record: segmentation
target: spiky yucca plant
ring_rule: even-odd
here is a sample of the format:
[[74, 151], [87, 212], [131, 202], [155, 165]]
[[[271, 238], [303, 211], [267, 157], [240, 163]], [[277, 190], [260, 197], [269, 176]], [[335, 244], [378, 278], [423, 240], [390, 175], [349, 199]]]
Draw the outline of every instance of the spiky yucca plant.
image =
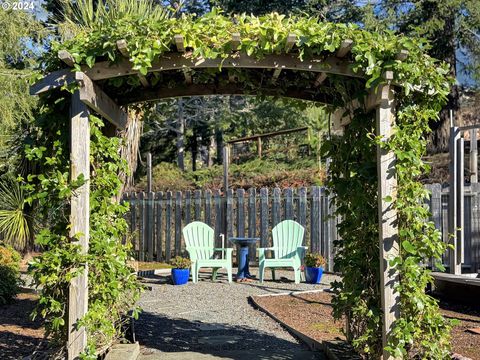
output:
[[35, 232], [35, 224], [34, 217], [31, 210], [25, 202], [25, 194], [20, 183], [11, 174], [0, 178], [0, 199], [2, 199], [0, 203], [0, 232], [5, 242], [13, 247], [18, 251], [25, 252], [33, 249], [33, 240]]
[[99, 25], [114, 25], [118, 20], [126, 18], [135, 18], [147, 20], [150, 22], [158, 22], [173, 16], [174, 12], [173, 10], [157, 4], [150, 0], [106, 0], [102, 1], [88, 0], [80, 0], [76, 1], [62, 0], [62, 15], [57, 24], [61, 37], [68, 38], [83, 28], [93, 28]]

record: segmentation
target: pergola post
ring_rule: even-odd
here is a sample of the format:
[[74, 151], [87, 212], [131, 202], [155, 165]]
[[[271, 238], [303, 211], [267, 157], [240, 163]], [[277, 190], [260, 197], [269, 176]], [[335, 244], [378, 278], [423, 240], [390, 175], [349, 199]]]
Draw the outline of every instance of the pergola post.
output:
[[[399, 246], [397, 216], [396, 210], [393, 206], [396, 196], [396, 189], [397, 185], [394, 153], [377, 145], [377, 154], [378, 192], [378, 200], [380, 255], [380, 281], [381, 307], [383, 312], [382, 343], [384, 349], [393, 328], [393, 324], [399, 317], [399, 307], [400, 299], [399, 294], [394, 288], [399, 281], [399, 273], [389, 265], [389, 260], [399, 255]], [[395, 107], [393, 87], [388, 84], [379, 87], [377, 95], [376, 122], [377, 134], [385, 143], [391, 137], [395, 120]], [[383, 350], [383, 360], [394, 359], [389, 353]]]
[[[458, 251], [459, 237], [461, 234], [462, 230], [458, 229], [460, 225], [459, 217], [460, 217], [459, 211], [462, 210], [459, 201], [459, 186], [463, 181], [463, 174], [458, 173], [459, 167], [459, 161], [463, 163], [463, 153], [461, 159], [459, 156], [459, 151], [460, 147], [458, 145], [460, 141], [461, 135], [460, 129], [453, 125], [450, 129], [450, 142], [449, 146], [450, 158], [449, 171], [450, 175], [449, 184], [449, 200], [448, 225], [450, 237], [449, 243], [453, 246], [449, 250], [449, 272], [452, 274], [461, 274], [461, 252]], [[459, 179], [460, 176], [461, 182]]]
[[[79, 89], [72, 94], [71, 109], [70, 144], [71, 176], [72, 180], [77, 179], [82, 173], [86, 181], [84, 184], [74, 191], [71, 201], [71, 211], [70, 220], [71, 226], [70, 237], [80, 234], [79, 238], [75, 240], [80, 245], [82, 254], [86, 254], [88, 250], [89, 234], [89, 201], [90, 149], [90, 137], [89, 114], [88, 107], [81, 101]], [[87, 344], [87, 337], [85, 327], [76, 328], [76, 323], [86, 314], [88, 307], [88, 268], [86, 263], [84, 272], [73, 279], [70, 284], [69, 288], [68, 311], [68, 335], [67, 344], [68, 360], [77, 359], [80, 353], [83, 352]]]

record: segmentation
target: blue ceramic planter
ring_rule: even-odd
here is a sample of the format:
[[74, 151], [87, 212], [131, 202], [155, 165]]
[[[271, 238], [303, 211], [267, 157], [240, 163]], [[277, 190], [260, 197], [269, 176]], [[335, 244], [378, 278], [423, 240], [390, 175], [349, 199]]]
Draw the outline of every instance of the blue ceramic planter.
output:
[[312, 284], [319, 284], [321, 281], [322, 276], [324, 271], [323, 267], [315, 268], [317, 267], [305, 267], [305, 270], [306, 282]]
[[183, 285], [187, 283], [189, 279], [190, 271], [190, 269], [172, 269], [171, 272], [172, 280], [174, 285]]

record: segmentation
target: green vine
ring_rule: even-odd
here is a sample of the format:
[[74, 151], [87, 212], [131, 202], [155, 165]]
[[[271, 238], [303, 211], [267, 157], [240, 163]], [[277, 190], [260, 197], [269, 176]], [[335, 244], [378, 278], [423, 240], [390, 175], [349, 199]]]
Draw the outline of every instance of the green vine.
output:
[[[396, 88], [397, 104], [397, 122], [394, 135], [388, 143], [381, 142], [375, 135], [374, 113], [360, 109], [355, 112], [354, 119], [341, 138], [334, 138], [325, 144], [324, 152], [333, 159], [329, 184], [337, 209], [343, 220], [339, 226], [340, 239], [336, 244], [338, 251], [336, 263], [344, 278], [335, 285], [334, 311], [337, 317], [346, 315], [349, 326], [349, 338], [356, 349], [370, 358], [377, 358], [382, 354], [377, 197], [376, 148], [378, 144], [394, 151], [397, 158], [397, 199], [393, 205], [397, 210], [401, 248], [399, 257], [390, 261], [400, 272], [400, 282], [397, 286], [401, 301], [401, 317], [395, 324], [387, 349], [394, 356], [433, 359], [448, 358], [449, 349], [449, 323], [440, 315], [436, 301], [425, 293], [425, 287], [432, 279], [429, 272], [422, 264], [426, 258], [439, 261], [445, 249], [438, 233], [428, 219], [428, 209], [422, 204], [428, 194], [416, 179], [429, 168], [420, 160], [425, 150], [425, 136], [429, 131], [428, 122], [436, 117], [449, 91], [448, 67], [425, 54], [429, 44], [421, 39], [412, 39], [387, 33], [370, 33], [352, 25], [324, 23], [312, 18], [295, 17], [289, 18], [275, 13], [259, 17], [240, 15], [229, 18], [216, 9], [197, 20], [190, 16], [153, 21], [131, 15], [108, 21], [98, 19], [88, 26], [80, 27], [74, 37], [54, 43], [45, 60], [47, 70], [56, 70], [63, 67], [56, 55], [58, 50], [68, 50], [75, 59], [75, 70], [93, 66], [98, 61], [117, 62], [123, 58], [116, 47], [116, 40], [126, 39], [133, 69], [145, 75], [161, 54], [175, 50], [173, 35], [182, 34], [188, 51], [194, 59], [212, 59], [232, 56], [231, 34], [240, 33], [241, 39], [240, 51], [260, 59], [266, 55], [284, 53], [288, 33], [298, 35], [293, 53], [301, 59], [321, 58], [335, 52], [346, 38], [354, 41], [350, 56], [352, 70], [365, 73], [366, 81], [346, 81], [340, 77], [329, 76], [329, 80], [346, 99], [359, 98], [385, 81], [382, 75], [388, 70], [393, 71], [395, 82], [403, 85]], [[41, 305], [45, 315], [51, 315], [59, 328], [64, 309], [65, 299], [64, 287], [70, 272], [61, 275], [62, 283], [55, 280], [60, 269], [75, 269], [84, 260], [75, 255], [67, 237], [67, 218], [59, 215], [66, 213], [64, 200], [68, 199], [74, 186], [68, 179], [68, 162], [64, 152], [53, 156], [56, 162], [52, 165], [42, 153], [66, 147], [64, 141], [61, 146], [32, 147], [28, 153], [50, 169], [44, 179], [37, 177], [30, 187], [36, 194], [35, 200], [50, 206], [51, 197], [61, 204], [52, 229], [40, 237], [40, 242], [51, 249], [36, 264], [38, 282], [46, 285], [46, 306]], [[103, 154], [102, 165], [111, 160], [118, 165], [92, 182], [98, 189], [92, 202], [92, 219], [103, 232], [94, 235], [115, 251], [125, 251], [107, 239], [109, 234], [119, 242], [124, 229], [121, 220], [122, 206], [110, 203], [114, 190], [104, 179], [115, 181], [113, 173], [118, 170], [119, 159], [111, 151]], [[92, 284], [94, 294], [98, 284], [108, 283], [105, 297], [102, 289], [92, 303], [102, 310], [109, 306], [114, 292], [107, 276], [102, 282]], [[106, 91], [124, 85], [133, 90], [141, 85], [131, 77], [119, 77], [103, 84]], [[137, 294], [135, 286], [129, 282], [126, 269], [114, 274], [132, 286], [132, 293]], [[408, 50], [409, 56], [402, 61], [395, 58], [400, 50]], [[162, 73], [152, 75], [152, 86], [162, 82]], [[293, 85], [306, 79], [299, 74], [288, 79]], [[251, 87], [254, 81], [242, 72], [241, 81]], [[49, 132], [47, 139], [61, 138], [66, 132], [55, 133]], [[100, 321], [101, 317], [90, 314], [87, 321]], [[112, 260], [107, 251], [104, 265]], [[53, 107], [55, 95], [47, 102]], [[101, 250], [94, 245], [91, 252]], [[103, 143], [98, 136], [94, 143]]]
[[[32, 195], [26, 200], [30, 203], [36, 202], [43, 211], [44, 220], [49, 226], [42, 230], [35, 240], [45, 251], [29, 265], [35, 283], [41, 290], [40, 300], [33, 316], [39, 315], [45, 318], [47, 334], [59, 345], [65, 344], [66, 337], [68, 294], [68, 285], [73, 278], [84, 271], [84, 264], [88, 264], [88, 283], [89, 309], [86, 315], [77, 325], [87, 327], [88, 347], [84, 358], [95, 358], [94, 354], [97, 349], [110, 343], [122, 334], [122, 324], [128, 311], [132, 310], [135, 317], [139, 309], [134, 305], [140, 294], [140, 288], [136, 280], [136, 275], [126, 262], [130, 259], [130, 244], [123, 245], [122, 241], [127, 233], [127, 224], [124, 217], [129, 205], [119, 204], [116, 200], [121, 184], [118, 174], [127, 170], [125, 161], [119, 155], [120, 139], [107, 137], [102, 132], [103, 122], [95, 116], [90, 116], [91, 132], [90, 221], [90, 237], [88, 254], [81, 255], [79, 246], [69, 237], [69, 203], [72, 195], [77, 187], [84, 183], [83, 176], [75, 181], [70, 181], [68, 151], [68, 119], [60, 115], [69, 103], [62, 96], [56, 104], [44, 107], [38, 122], [39, 139], [33, 139], [32, 144], [26, 146], [26, 155], [29, 160], [37, 164], [40, 170], [36, 175], [29, 175], [24, 187]], [[41, 134], [51, 132], [55, 127], [55, 137], [42, 138]], [[46, 123], [42, 120], [55, 118], [59, 121], [54, 123]], [[52, 138], [57, 139], [49, 143]]]

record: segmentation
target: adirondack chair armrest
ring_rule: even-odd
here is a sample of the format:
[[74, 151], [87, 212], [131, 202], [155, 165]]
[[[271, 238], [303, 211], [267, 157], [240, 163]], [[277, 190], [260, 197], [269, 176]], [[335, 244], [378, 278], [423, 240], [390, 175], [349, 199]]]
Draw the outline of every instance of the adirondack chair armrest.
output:
[[258, 248], [256, 249], [260, 252], [270, 251], [274, 251], [276, 249], [273, 247], [267, 247], [263, 248]]
[[230, 262], [231, 262], [232, 255], [233, 251], [233, 248], [214, 248], [214, 251], [221, 251], [221, 252], [225, 251], [226, 256], [226, 260]]

